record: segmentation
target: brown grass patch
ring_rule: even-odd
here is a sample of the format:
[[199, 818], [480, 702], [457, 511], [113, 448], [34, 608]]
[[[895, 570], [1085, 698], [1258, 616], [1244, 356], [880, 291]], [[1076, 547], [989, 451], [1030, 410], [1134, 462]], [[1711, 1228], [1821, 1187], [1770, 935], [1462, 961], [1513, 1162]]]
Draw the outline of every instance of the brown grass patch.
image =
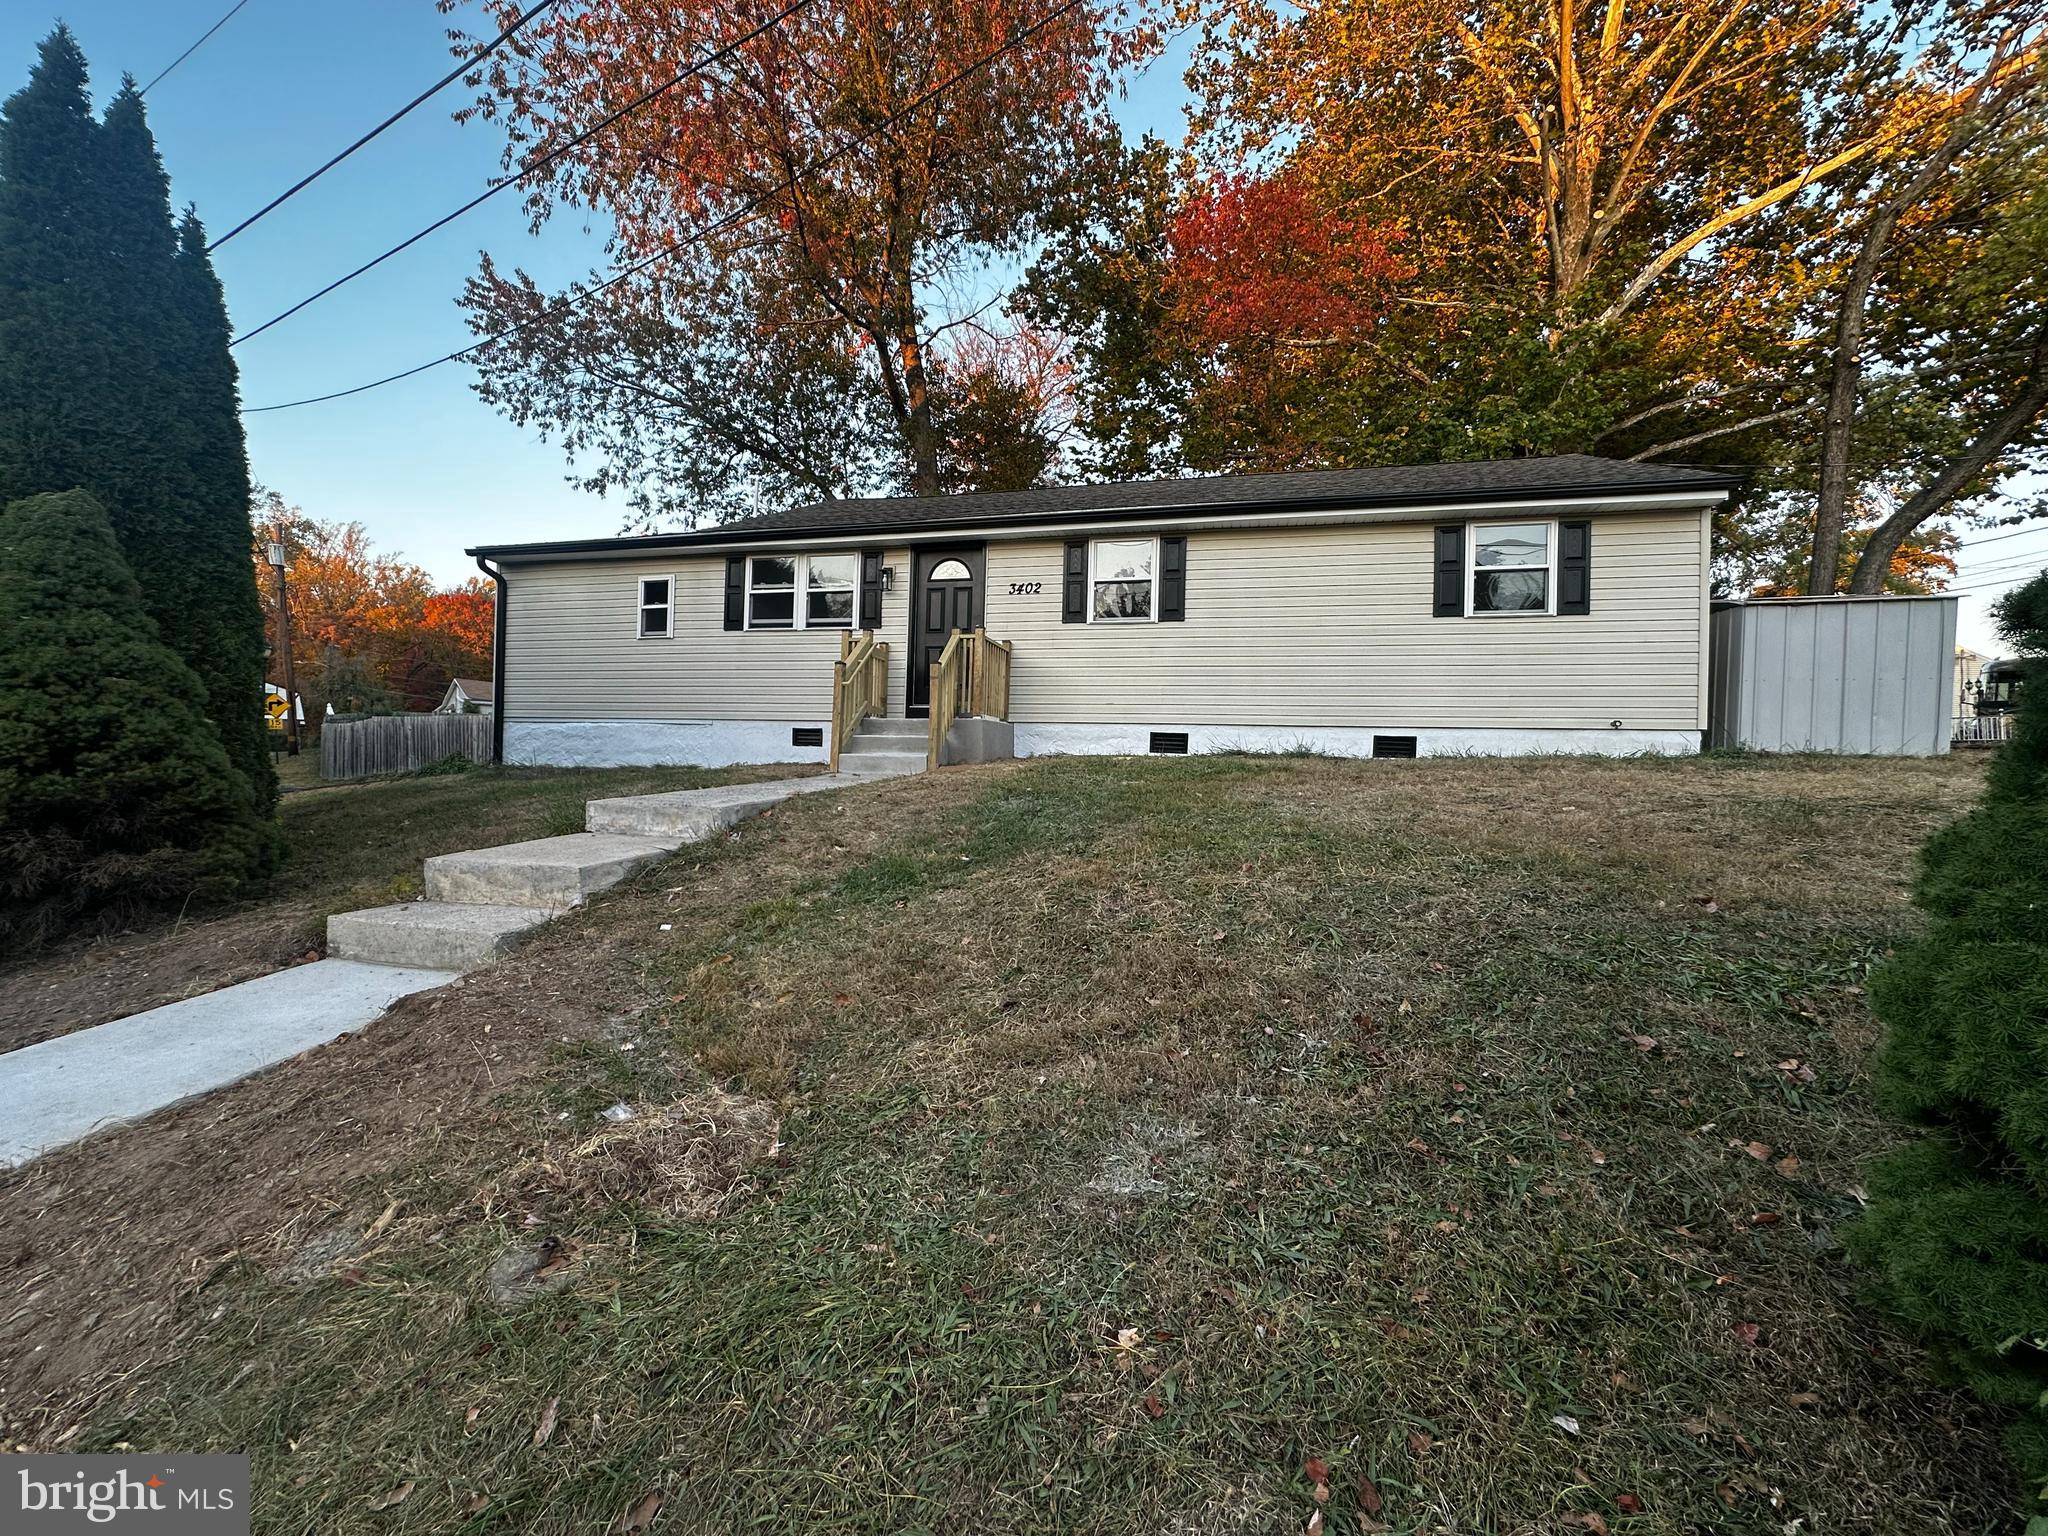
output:
[[779, 1121], [774, 1105], [709, 1086], [666, 1105], [639, 1108], [632, 1117], [573, 1144], [550, 1143], [481, 1190], [476, 1203], [486, 1216], [505, 1215], [536, 1222], [571, 1223], [609, 1207], [635, 1206], [685, 1220], [708, 1220], [718, 1213], [756, 1160], [774, 1155]]

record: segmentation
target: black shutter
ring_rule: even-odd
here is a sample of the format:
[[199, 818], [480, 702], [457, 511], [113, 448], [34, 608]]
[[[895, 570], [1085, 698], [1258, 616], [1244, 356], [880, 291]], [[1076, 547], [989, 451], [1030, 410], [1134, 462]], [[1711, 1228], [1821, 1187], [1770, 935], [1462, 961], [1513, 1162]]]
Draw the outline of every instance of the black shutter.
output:
[[1584, 615], [1590, 613], [1590, 521], [1566, 521], [1559, 524], [1559, 554], [1557, 612], [1561, 615]]
[[1184, 620], [1186, 562], [1186, 537], [1164, 537], [1160, 546], [1159, 620], [1163, 622], [1178, 622]]
[[1088, 609], [1087, 575], [1088, 547], [1086, 541], [1072, 541], [1065, 544], [1062, 604], [1062, 622], [1067, 623], [1086, 623]]
[[1461, 617], [1464, 613], [1463, 571], [1464, 561], [1464, 525], [1448, 525], [1435, 528], [1434, 597], [1433, 617]]
[[745, 557], [732, 556], [727, 558], [724, 595], [724, 629], [730, 631], [743, 630], [745, 619], [745, 590], [746, 570]]
[[882, 625], [883, 579], [883, 552], [876, 550], [862, 551], [859, 604], [859, 629], [879, 631]]

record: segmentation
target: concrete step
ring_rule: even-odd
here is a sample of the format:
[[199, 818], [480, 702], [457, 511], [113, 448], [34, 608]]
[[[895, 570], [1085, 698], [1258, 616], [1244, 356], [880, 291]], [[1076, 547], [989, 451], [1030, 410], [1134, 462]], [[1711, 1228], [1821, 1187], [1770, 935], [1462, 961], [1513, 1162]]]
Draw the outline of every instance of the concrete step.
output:
[[883, 719], [871, 717], [866, 719], [856, 728], [855, 741], [882, 740], [908, 740], [922, 743], [928, 739], [928, 722], [923, 720], [897, 719]]
[[853, 745], [853, 750], [842, 752], [839, 764], [840, 774], [873, 777], [904, 775], [922, 772], [926, 768], [927, 752], [921, 747], [914, 751], [898, 748], [892, 743], [888, 748], [872, 748], [857, 740]]
[[528, 930], [548, 920], [548, 912], [520, 906], [415, 902], [337, 914], [328, 919], [328, 953], [332, 958], [439, 971], [465, 971], [484, 964], [506, 951]]
[[704, 840], [777, 804], [794, 793], [806, 792], [817, 780], [798, 780], [727, 786], [662, 794], [590, 801], [586, 807], [586, 824], [590, 833], [613, 834], [662, 842], [675, 847]]
[[563, 911], [614, 885], [638, 869], [668, 856], [676, 845], [665, 838], [587, 832], [429, 858], [425, 864], [425, 894], [432, 902], [536, 908], [545, 911]]

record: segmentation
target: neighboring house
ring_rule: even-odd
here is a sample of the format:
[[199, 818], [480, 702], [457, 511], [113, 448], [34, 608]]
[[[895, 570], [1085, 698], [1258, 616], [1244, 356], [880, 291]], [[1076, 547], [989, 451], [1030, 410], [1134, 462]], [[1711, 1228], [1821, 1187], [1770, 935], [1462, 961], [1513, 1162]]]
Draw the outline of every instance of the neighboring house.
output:
[[505, 761], [585, 765], [825, 760], [834, 665], [847, 629], [870, 629], [888, 644], [888, 716], [925, 715], [931, 665], [952, 630], [980, 627], [1011, 646], [1009, 711], [1017, 754], [1308, 749], [1337, 754], [1699, 751], [1706, 721], [1709, 524], [1734, 481], [1703, 471], [1575, 457], [1155, 481], [953, 496], [830, 501], [689, 533], [472, 549], [498, 584], [497, 728]]
[[1952, 716], [1958, 720], [1973, 712], [1976, 696], [1976, 687], [1988, 662], [1992, 659], [1961, 645], [1955, 647], [1952, 701]]
[[458, 678], [451, 679], [443, 699], [432, 712], [438, 714], [492, 713], [495, 694], [494, 681]]

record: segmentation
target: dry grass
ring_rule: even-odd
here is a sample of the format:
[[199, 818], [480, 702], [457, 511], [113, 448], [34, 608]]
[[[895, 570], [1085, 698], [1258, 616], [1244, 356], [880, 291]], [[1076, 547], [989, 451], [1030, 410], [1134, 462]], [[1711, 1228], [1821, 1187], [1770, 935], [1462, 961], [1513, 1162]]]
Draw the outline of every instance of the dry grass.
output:
[[[559, 925], [538, 945], [367, 1035], [356, 1060], [325, 1052], [167, 1119], [182, 1156], [138, 1164], [136, 1130], [59, 1155], [0, 1188], [32, 1325], [0, 1319], [13, 1381], [0, 1412], [24, 1442], [253, 1451], [266, 1530], [601, 1530], [661, 1494], [656, 1531], [1301, 1531], [1314, 1507], [1304, 1459], [1331, 1467], [1327, 1531], [1693, 1533], [1993, 1531], [2010, 1517], [1990, 1426], [1860, 1303], [1835, 1232], [1856, 1213], [1859, 1167], [1895, 1135], [1868, 1104], [1866, 970], [1915, 920], [1904, 898], [1913, 847], [1977, 793], [1974, 764], [1801, 761], [1347, 763], [1207, 759], [992, 766], [793, 803]], [[147, 1368], [51, 1369], [45, 1351], [106, 1295], [158, 1310]], [[577, 1255], [563, 1286], [508, 1313], [487, 1303], [480, 1279], [510, 1241]], [[276, 1275], [284, 1234], [369, 1226], [397, 1200], [405, 1213], [348, 1264], [310, 1283]], [[298, 1128], [302, 1142], [262, 1193], [232, 1176], [237, 1138]], [[345, 1109], [343, 1125], [268, 1111], [283, 1096]], [[182, 1223], [121, 1225], [141, 1189]], [[365, 1076], [411, 1112], [376, 1115]], [[598, 1116], [620, 1098], [640, 1113], [615, 1131]], [[381, 1512], [366, 1501], [408, 1480], [417, 1491]]]

